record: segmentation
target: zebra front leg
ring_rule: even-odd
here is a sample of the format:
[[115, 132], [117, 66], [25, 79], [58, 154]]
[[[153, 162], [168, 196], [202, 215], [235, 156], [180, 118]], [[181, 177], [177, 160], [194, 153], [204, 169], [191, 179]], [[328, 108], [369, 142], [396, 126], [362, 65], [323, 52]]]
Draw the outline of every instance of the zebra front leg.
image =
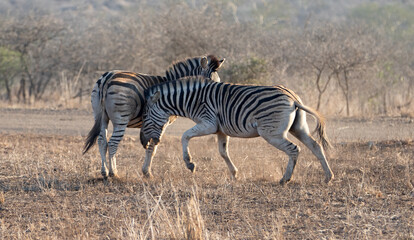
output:
[[194, 172], [196, 167], [194, 163], [191, 161], [191, 157], [188, 146], [189, 142], [191, 138], [199, 136], [203, 136], [215, 133], [217, 132], [217, 126], [210, 124], [201, 123], [196, 125], [190, 129], [185, 132], [182, 137], [183, 158], [185, 163], [186, 163], [187, 168]]
[[118, 146], [124, 135], [126, 128], [126, 124], [124, 125], [113, 124], [114, 126], [113, 132], [108, 144], [109, 145], [108, 149], [109, 155], [109, 176], [112, 177], [118, 178], [118, 174], [116, 164], [116, 154]]
[[144, 165], [143, 163], [142, 171], [145, 177], [150, 178], [152, 178], [151, 167], [152, 160], [156, 153], [157, 149], [157, 147], [162, 137], [165, 132], [166, 128], [170, 125], [175, 121], [177, 117], [175, 116], [171, 116], [169, 120], [162, 128], [158, 141], [154, 141], [154, 139], [150, 139], [149, 143], [146, 149], [145, 156]]
[[152, 178], [151, 167], [152, 158], [155, 156], [158, 144], [157, 144], [151, 139], [149, 143], [147, 149], [146, 147], [145, 158], [144, 163], [142, 169], [143, 175], [148, 178]]
[[231, 160], [228, 154], [228, 146], [229, 136], [225, 135], [226, 134], [219, 132], [221, 133], [217, 133], [219, 150], [220, 154], [224, 159], [232, 175], [236, 180], [237, 178], [237, 174], [238, 170]]

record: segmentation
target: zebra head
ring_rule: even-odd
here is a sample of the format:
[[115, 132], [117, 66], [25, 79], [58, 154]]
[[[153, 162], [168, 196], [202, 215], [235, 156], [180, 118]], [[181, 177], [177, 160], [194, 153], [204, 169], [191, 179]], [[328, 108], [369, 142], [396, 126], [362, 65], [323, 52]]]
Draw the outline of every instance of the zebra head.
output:
[[159, 90], [152, 93], [146, 92], [146, 103], [143, 114], [143, 124], [140, 133], [140, 140], [142, 145], [146, 149], [151, 139], [156, 144], [158, 144], [164, 129], [169, 123], [170, 115], [165, 112], [157, 103], [160, 97], [160, 92]]
[[213, 55], [209, 55], [209, 56], [201, 58], [200, 62], [202, 67], [201, 74], [199, 74], [203, 76], [209, 78], [214, 81], [216, 82], [220, 82], [221, 81], [219, 76], [217, 72], [222, 66], [225, 60], [225, 58], [224, 58], [220, 60], [216, 57]]

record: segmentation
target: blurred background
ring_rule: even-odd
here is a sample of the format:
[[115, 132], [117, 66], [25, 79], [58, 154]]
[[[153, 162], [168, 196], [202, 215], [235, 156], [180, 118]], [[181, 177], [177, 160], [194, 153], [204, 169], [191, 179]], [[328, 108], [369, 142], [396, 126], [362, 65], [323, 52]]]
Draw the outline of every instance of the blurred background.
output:
[[172, 62], [188, 57], [212, 54], [227, 60], [219, 72], [222, 81], [234, 83], [271, 85], [282, 84], [294, 90], [306, 104], [329, 116], [372, 116], [377, 115], [414, 116], [413, 92], [414, 78], [414, 2], [406, 0], [383, 1], [359, 0], [222, 0], [196, 0], [180, 1], [142, 0], [0, 0], [0, 107], [16, 106], [90, 109], [90, 93], [93, 85], [104, 72], [115, 69], [162, 75]]

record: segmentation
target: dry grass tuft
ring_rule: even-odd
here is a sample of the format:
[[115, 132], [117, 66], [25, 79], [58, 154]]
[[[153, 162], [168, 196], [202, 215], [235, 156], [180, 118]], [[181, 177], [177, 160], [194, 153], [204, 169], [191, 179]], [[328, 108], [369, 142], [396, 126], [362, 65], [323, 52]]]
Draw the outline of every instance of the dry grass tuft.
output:
[[143, 178], [140, 171], [144, 156], [144, 150], [134, 138], [126, 138], [120, 146], [118, 158], [119, 179], [104, 182], [100, 176], [100, 158], [96, 146], [87, 155], [81, 156], [83, 139], [79, 137], [29, 134], [1, 134], [0, 150], [0, 233], [2, 238], [49, 239], [73, 238], [78, 239], [235, 239], [365, 238], [372, 239], [414, 238], [414, 198], [412, 185], [414, 181], [413, 141], [386, 141], [374, 142], [375, 148], [370, 148], [368, 142], [353, 142], [334, 145], [329, 161], [336, 176], [335, 180], [329, 185], [323, 184], [324, 174], [317, 159], [303, 146], [292, 182], [283, 187], [278, 184], [287, 163], [287, 157], [260, 139], [230, 139], [230, 153], [239, 171], [240, 177], [237, 181], [232, 179], [224, 162], [219, 155], [215, 141], [210, 137], [196, 139], [189, 145], [198, 168], [195, 174], [186, 169], [182, 159], [179, 137], [165, 136], [152, 165], [154, 178], [149, 180]]
[[3, 205], [5, 201], [4, 193], [2, 192], [0, 192], [0, 208], [2, 204]]

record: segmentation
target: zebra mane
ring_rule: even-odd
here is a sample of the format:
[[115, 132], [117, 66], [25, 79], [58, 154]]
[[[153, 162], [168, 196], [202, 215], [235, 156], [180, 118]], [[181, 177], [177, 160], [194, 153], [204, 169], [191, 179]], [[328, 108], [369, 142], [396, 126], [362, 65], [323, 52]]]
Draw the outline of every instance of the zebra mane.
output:
[[[187, 58], [183, 60], [175, 62], [168, 68], [165, 74], [166, 77], [170, 80], [174, 79], [178, 79], [186, 76], [189, 72], [193, 72], [197, 68], [201, 67], [201, 60], [204, 56], [201, 56], [197, 57], [193, 57]], [[220, 61], [216, 56], [212, 55], [208, 55], [207, 57], [208, 61], [208, 69], [209, 67], [212, 71], [217, 71], [217, 70], [220, 65]]]
[[175, 80], [163, 82], [157, 84], [145, 89], [144, 92], [144, 98], [147, 100], [150, 95], [153, 94], [156, 89], [160, 89], [162, 85], [168, 85], [172, 83], [182, 81], [182, 82], [191, 81], [196, 81], [207, 82], [218, 83], [214, 81], [207, 77], [201, 76], [187, 76]]

